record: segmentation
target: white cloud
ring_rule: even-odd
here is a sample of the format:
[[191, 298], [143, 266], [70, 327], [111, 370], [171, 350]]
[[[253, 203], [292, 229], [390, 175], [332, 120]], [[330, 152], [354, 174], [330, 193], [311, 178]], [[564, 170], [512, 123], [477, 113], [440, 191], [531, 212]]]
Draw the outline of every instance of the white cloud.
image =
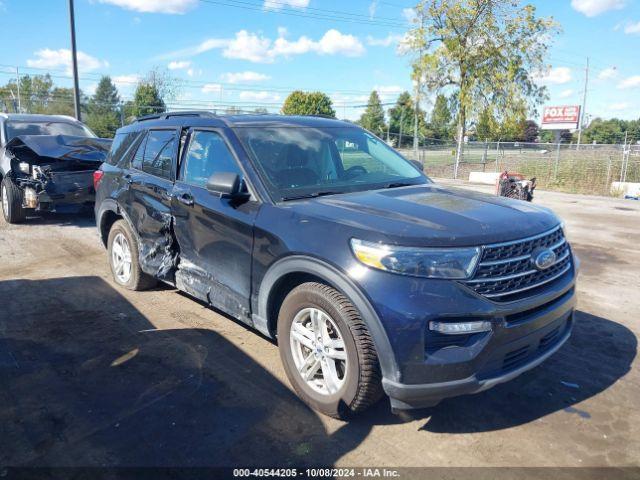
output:
[[381, 38], [375, 38], [371, 36], [367, 36], [366, 42], [370, 46], [375, 46], [388, 47], [397, 44], [404, 39], [404, 35], [398, 34], [390, 34], [385, 37]]
[[284, 7], [291, 7], [295, 8], [302, 9], [306, 8], [309, 4], [311, 0], [264, 0], [263, 7], [266, 10], [278, 10]]
[[[34, 52], [35, 59], [27, 59], [27, 65], [31, 67], [47, 69], [52, 69], [61, 67], [65, 67], [68, 74], [72, 72], [71, 51], [68, 49], [62, 49], [54, 50], [46, 48]], [[109, 66], [107, 61], [100, 60], [81, 51], [77, 51], [78, 70], [87, 72], [96, 70], [100, 68], [105, 68]]]
[[198, 0], [99, 0], [100, 3], [109, 4], [117, 6], [126, 9], [146, 13], [184, 14], [198, 4]]
[[558, 98], [563, 99], [573, 96], [575, 93], [576, 92], [572, 89], [567, 89], [562, 91], [558, 94]]
[[274, 41], [263, 35], [242, 30], [238, 31], [233, 39], [209, 39], [197, 45], [163, 55], [156, 58], [161, 59], [174, 58], [180, 56], [193, 56], [214, 49], [223, 49], [222, 55], [227, 58], [245, 60], [255, 63], [272, 63], [279, 57], [286, 57], [314, 52], [321, 55], [342, 55], [352, 57], [363, 55], [365, 48], [358, 38], [349, 34], [344, 34], [334, 29], [329, 30], [317, 41], [303, 35], [296, 40], [290, 40], [286, 38], [287, 31], [283, 28], [278, 28], [278, 38]]
[[235, 38], [229, 41], [223, 53], [224, 57], [229, 58], [247, 60], [256, 63], [269, 63], [271, 60], [269, 51], [271, 44], [271, 40], [253, 33], [250, 33], [244, 30], [237, 32]]
[[291, 41], [281, 35], [275, 41], [272, 48], [268, 50], [268, 55], [272, 58], [280, 56], [288, 56], [304, 54], [310, 52], [315, 52], [322, 55], [331, 55], [340, 54], [350, 57], [361, 56], [365, 51], [364, 47], [358, 38], [349, 34], [344, 34], [334, 29], [329, 29], [318, 41], [314, 41], [304, 35], [295, 40]]
[[381, 86], [375, 86], [374, 88], [382, 98], [384, 96], [389, 96], [398, 95], [405, 90], [403, 87], [396, 85], [383, 85]]
[[88, 85], [84, 88], [84, 93], [86, 93], [88, 95], [94, 95], [97, 89], [98, 84], [94, 82]]
[[237, 83], [243, 83], [258, 82], [268, 80], [271, 78], [270, 76], [256, 72], [250, 71], [245, 71], [243, 72], [225, 73], [221, 75], [221, 79], [226, 82], [234, 84]]
[[241, 100], [256, 101], [271, 101], [276, 102], [281, 100], [281, 96], [277, 94], [266, 91], [244, 91], [239, 93], [239, 97]]
[[618, 85], [619, 90], [620, 89], [627, 89], [636, 88], [640, 87], [640, 75], [636, 75], [625, 79], [621, 81]]
[[611, 10], [619, 10], [625, 7], [625, 0], [572, 0], [571, 4], [574, 9], [588, 17], [594, 17]]
[[412, 8], [404, 8], [402, 11], [402, 15], [408, 23], [412, 23], [415, 21], [416, 17], [416, 11]]
[[122, 94], [129, 94], [133, 92], [135, 88], [142, 78], [139, 74], [124, 74], [112, 77], [112, 81], [118, 90]]
[[640, 34], [640, 22], [636, 22], [638, 23], [631, 23], [627, 24], [624, 28], [624, 32], [627, 34]]
[[191, 66], [191, 62], [189, 61], [183, 60], [185, 61], [173, 61], [169, 62], [168, 67], [169, 70], [182, 70], [187, 69]]
[[122, 75], [114, 76], [112, 79], [113, 83], [117, 85], [122, 84], [133, 84], [138, 83], [141, 79], [140, 75], [136, 74], [125, 74], [127, 75]]
[[205, 93], [221, 93], [223, 89], [222, 85], [218, 84], [208, 83], [210, 84], [205, 84], [202, 88], [202, 92]]
[[625, 110], [629, 108], [630, 106], [631, 105], [627, 102], [622, 102], [618, 103], [614, 103], [610, 105], [609, 105], [608, 109], [611, 111], [615, 111], [616, 112]]
[[199, 44], [179, 50], [160, 55], [154, 58], [154, 60], [168, 60], [183, 57], [191, 57], [212, 50], [226, 47], [230, 43], [229, 39], [212, 38], [203, 41]]
[[548, 85], [560, 85], [568, 83], [572, 80], [572, 72], [570, 68], [566, 67], [556, 67], [548, 69], [546, 72], [539, 72], [533, 75], [534, 79], [538, 81], [538, 83]]
[[616, 67], [610, 67], [601, 71], [598, 75], [598, 79], [601, 80], [610, 80], [615, 78], [618, 76], [618, 72]]
[[336, 54], [342, 54], [346, 56], [353, 57], [362, 55], [365, 49], [358, 38], [349, 34], [344, 34], [334, 29], [332, 29], [327, 31], [318, 43], [316, 49], [318, 53], [331, 55]]
[[374, 19], [376, 13], [378, 0], [373, 0], [369, 5], [368, 9], [369, 13], [369, 17], [370, 19]]

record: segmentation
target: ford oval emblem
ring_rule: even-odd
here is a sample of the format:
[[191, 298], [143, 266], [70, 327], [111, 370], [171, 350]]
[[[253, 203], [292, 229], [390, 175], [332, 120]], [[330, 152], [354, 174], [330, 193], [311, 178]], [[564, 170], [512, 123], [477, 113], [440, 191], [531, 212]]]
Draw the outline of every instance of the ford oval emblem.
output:
[[541, 271], [546, 269], [550, 267], [556, 263], [557, 257], [556, 253], [550, 249], [541, 249], [534, 251], [531, 258], [533, 263], [536, 268]]

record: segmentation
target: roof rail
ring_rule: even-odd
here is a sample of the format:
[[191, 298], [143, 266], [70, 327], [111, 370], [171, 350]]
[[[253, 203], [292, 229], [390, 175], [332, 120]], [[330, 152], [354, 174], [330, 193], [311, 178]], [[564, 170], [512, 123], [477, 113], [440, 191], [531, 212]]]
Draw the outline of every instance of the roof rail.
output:
[[191, 111], [181, 111], [165, 112], [157, 114], [152, 114], [139, 117], [134, 122], [149, 121], [147, 120], [167, 119], [173, 117], [213, 117], [217, 116], [212, 112], [208, 111], [196, 110]]
[[325, 114], [311, 114], [307, 115], [301, 115], [304, 116], [314, 117], [327, 119], [334, 120], [339, 120], [334, 116], [333, 116]]

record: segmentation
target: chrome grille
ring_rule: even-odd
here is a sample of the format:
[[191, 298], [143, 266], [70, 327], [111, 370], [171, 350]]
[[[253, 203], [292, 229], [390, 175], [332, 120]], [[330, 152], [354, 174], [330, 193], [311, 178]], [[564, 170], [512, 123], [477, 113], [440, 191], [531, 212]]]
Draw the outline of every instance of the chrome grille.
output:
[[[496, 301], [511, 301], [520, 296], [533, 294], [533, 290], [559, 278], [571, 270], [571, 251], [560, 226], [552, 230], [536, 236], [516, 241], [490, 245], [484, 247], [479, 264], [473, 278], [463, 282], [479, 294]], [[557, 256], [555, 264], [544, 270], [539, 270], [534, 267], [531, 260], [532, 254], [537, 248], [548, 248], [553, 250]]]

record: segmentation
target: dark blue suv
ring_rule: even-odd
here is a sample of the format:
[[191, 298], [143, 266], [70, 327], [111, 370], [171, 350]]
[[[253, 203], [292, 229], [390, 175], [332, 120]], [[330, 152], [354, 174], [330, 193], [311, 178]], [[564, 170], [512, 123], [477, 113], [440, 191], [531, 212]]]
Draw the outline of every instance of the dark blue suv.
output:
[[163, 281], [278, 340], [282, 361], [294, 389], [305, 402], [325, 414], [343, 418], [368, 407], [386, 393], [394, 410], [430, 406], [447, 397], [482, 391], [538, 365], [562, 346], [572, 331], [577, 265], [558, 218], [549, 210], [524, 202], [438, 186], [379, 138], [353, 124], [325, 118], [269, 115], [217, 116], [208, 113], [184, 112], [147, 116], [117, 131], [108, 160], [95, 175], [97, 223], [116, 283], [138, 291]]

